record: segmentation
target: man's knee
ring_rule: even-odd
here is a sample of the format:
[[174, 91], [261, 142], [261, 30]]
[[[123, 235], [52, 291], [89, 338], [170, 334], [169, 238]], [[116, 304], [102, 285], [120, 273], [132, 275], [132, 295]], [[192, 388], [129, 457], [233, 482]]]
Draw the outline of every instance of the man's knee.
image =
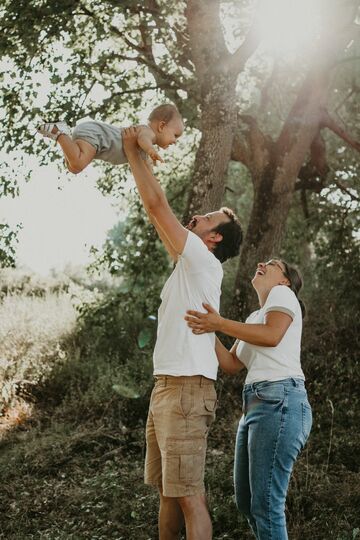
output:
[[207, 510], [207, 504], [206, 497], [204, 493], [195, 495], [187, 496], [177, 498], [179, 504], [184, 514], [185, 515], [190, 513], [197, 512], [199, 509], [204, 508]]

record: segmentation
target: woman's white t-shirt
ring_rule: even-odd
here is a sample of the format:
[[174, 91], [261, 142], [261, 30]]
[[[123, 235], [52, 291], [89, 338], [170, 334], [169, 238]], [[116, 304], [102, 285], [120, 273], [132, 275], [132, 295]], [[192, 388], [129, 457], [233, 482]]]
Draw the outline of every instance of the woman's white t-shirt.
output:
[[284, 285], [278, 285], [272, 288], [263, 307], [253, 313], [246, 319], [246, 323], [255, 324], [265, 324], [265, 314], [271, 311], [279, 311], [290, 315], [293, 320], [279, 344], [274, 347], [267, 347], [254, 345], [240, 340], [237, 345], [236, 352], [237, 356], [247, 369], [248, 371], [245, 384], [263, 381], [273, 381], [282, 380], [291, 377], [305, 379], [301, 366], [300, 360], [302, 325], [302, 316], [300, 304], [294, 292], [288, 287]]

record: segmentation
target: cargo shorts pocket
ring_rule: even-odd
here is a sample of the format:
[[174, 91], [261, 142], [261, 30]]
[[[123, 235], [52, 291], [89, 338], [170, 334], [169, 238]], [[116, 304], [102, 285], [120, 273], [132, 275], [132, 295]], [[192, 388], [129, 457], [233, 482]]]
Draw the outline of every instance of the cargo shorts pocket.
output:
[[205, 414], [208, 418], [207, 420], [207, 424], [209, 427], [215, 418], [215, 414], [218, 402], [217, 400], [217, 396], [215, 388], [210, 388], [205, 392], [204, 397], [204, 402], [203, 400], [205, 410]]
[[202, 480], [204, 468], [206, 449], [206, 442], [202, 439], [193, 439], [189, 440], [179, 439], [169, 439], [167, 445], [166, 454], [166, 458], [165, 482], [174, 483], [184, 483], [193, 484]]

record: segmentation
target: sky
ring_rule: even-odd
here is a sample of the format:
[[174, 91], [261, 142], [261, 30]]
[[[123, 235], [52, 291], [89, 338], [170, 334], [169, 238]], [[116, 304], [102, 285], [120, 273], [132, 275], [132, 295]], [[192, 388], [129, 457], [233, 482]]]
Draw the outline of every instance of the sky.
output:
[[96, 178], [99, 173], [90, 165], [87, 170], [75, 176], [65, 172], [60, 176], [55, 165], [39, 166], [35, 168], [29, 182], [23, 182], [20, 186], [20, 196], [15, 198], [0, 198], [0, 219], [15, 227], [19, 223], [23, 224], [18, 236], [17, 260], [18, 266], [23, 266], [43, 275], [47, 275], [52, 268], [61, 270], [68, 264], [75, 265], [84, 265], [91, 261], [90, 250], [91, 246], [101, 247], [106, 238], [107, 231], [125, 215], [116, 208], [116, 200], [103, 196], [96, 187]]

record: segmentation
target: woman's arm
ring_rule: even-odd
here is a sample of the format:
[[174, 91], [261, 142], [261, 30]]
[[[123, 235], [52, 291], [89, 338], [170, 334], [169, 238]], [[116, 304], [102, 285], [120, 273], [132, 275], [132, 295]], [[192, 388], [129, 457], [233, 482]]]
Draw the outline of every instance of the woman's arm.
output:
[[236, 373], [245, 367], [240, 360], [236, 357], [236, 348], [237, 342], [235, 342], [230, 351], [222, 344], [220, 340], [216, 337], [215, 349], [220, 367], [225, 373], [232, 374]]
[[209, 304], [203, 304], [208, 313], [202, 313], [197, 311], [189, 310], [185, 318], [188, 322], [188, 325], [195, 334], [218, 331], [230, 336], [240, 339], [254, 345], [269, 347], [277, 346], [283, 337], [292, 322], [291, 316], [285, 313], [277, 311], [272, 311], [266, 314], [264, 324], [260, 324], [242, 323], [221, 317]]

